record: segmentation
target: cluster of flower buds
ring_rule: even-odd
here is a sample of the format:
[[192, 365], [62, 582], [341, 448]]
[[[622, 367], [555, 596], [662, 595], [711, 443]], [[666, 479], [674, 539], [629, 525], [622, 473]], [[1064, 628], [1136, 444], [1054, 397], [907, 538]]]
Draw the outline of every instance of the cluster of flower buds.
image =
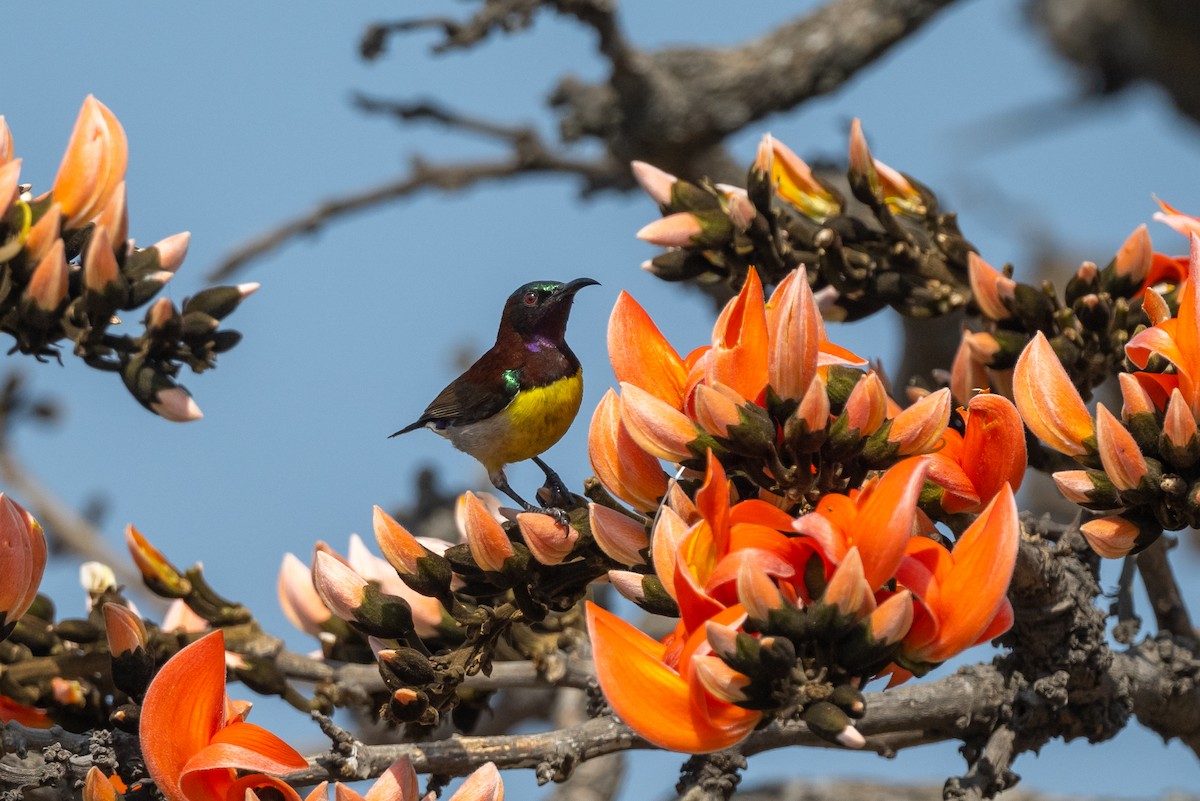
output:
[[578, 500], [565, 521], [551, 514], [503, 512], [494, 497], [467, 492], [457, 500], [455, 517], [461, 540], [456, 544], [415, 535], [380, 508], [374, 508], [373, 529], [382, 557], [372, 554], [355, 534], [345, 558], [318, 542], [310, 568], [290, 553], [285, 557], [278, 579], [279, 601], [291, 623], [319, 638], [325, 658], [376, 663], [390, 695], [379, 702], [391, 722], [433, 726], [447, 713], [464, 729], [480, 711], [479, 700], [459, 689], [465, 677], [489, 669], [501, 639], [516, 647], [516, 654], [505, 645], [501, 657], [543, 660], [563, 648], [561, 614], [570, 614], [591, 584], [616, 569], [644, 563], [648, 541], [641, 518]]
[[693, 498], [672, 489], [657, 516], [650, 541], [650, 563], [612, 576], [612, 582], [636, 602], [656, 612], [668, 611], [659, 596], [668, 598], [680, 620], [674, 632], [659, 643], [599, 607], [588, 605], [588, 620], [599, 682], [617, 714], [643, 737], [664, 748], [695, 753], [722, 749], [739, 742], [767, 716], [803, 719], [814, 733], [849, 748], [865, 744], [852, 723], [865, 712], [860, 686], [873, 677], [890, 674], [894, 683], [924, 672], [969, 646], [995, 638], [1010, 627], [1013, 615], [1006, 594], [1016, 557], [1019, 529], [1012, 490], [1006, 482], [949, 549], [917, 508], [932, 462], [928, 456], [905, 459], [856, 491], [825, 495], [809, 513], [796, 517], [761, 499], [730, 500], [736, 489], [718, 459], [709, 453], [704, 481]]
[[[0, 720], [42, 729], [57, 724], [76, 731], [115, 727], [139, 736], [143, 762], [119, 763], [117, 772], [106, 773], [96, 766], [89, 771], [81, 794], [86, 801], [118, 801], [145, 796], [147, 773], [159, 793], [171, 801], [198, 801], [213, 798], [277, 798], [300, 801], [298, 792], [278, 776], [308, 767], [304, 757], [275, 734], [245, 721], [251, 705], [226, 695], [227, 670], [258, 693], [284, 694], [285, 681], [270, 658], [257, 656], [247, 644], [261, 634], [240, 608], [221, 600], [207, 587], [197, 567], [182, 574], [131, 526], [126, 535], [134, 560], [153, 592], [176, 599], [158, 625], [144, 619], [122, 594], [111, 569], [98, 563], [86, 563], [80, 577], [88, 596], [88, 614], [85, 618], [56, 620], [54, 607], [40, 595], [9, 631], [12, 636], [0, 646]], [[39, 527], [15, 503], [0, 495], [0, 567], [10, 576], [37, 576], [46, 551]], [[401, 758], [379, 778], [365, 797], [395, 801], [417, 801], [421, 798], [412, 764]], [[489, 763], [476, 770], [452, 797], [458, 801], [503, 801], [503, 786], [495, 766]], [[397, 579], [395, 572], [379, 557], [364, 562], [364, 545], [351, 541], [351, 560]], [[333, 788], [338, 799], [364, 798], [340, 783], [332, 788], [323, 782], [305, 797], [309, 801], [324, 801]], [[380, 661], [393, 669], [405, 659], [399, 648], [380, 652]], [[25, 582], [9, 582], [5, 586], [26, 592]], [[330, 558], [327, 547], [317, 554]]]
[[[972, 291], [982, 322], [982, 331], [965, 331], [952, 368], [950, 384], [956, 399], [963, 403], [981, 386], [1012, 397], [1013, 366], [1036, 332], [1043, 332], [1082, 396], [1089, 397], [1092, 389], [1122, 368], [1125, 360], [1124, 348], [1150, 313], [1147, 303], [1175, 305], [1178, 285], [1187, 274], [1186, 261], [1154, 252], [1148, 230], [1142, 224], [1128, 238], [1104, 269], [1085, 261], [1067, 284], [1061, 299], [1050, 283], [1038, 287], [1014, 281], [1011, 266], [998, 271], [975, 253], [970, 255], [969, 274]], [[1151, 299], [1146, 293], [1156, 286], [1163, 293]]]
[[13, 141], [6, 123], [0, 116], [0, 330], [14, 337], [17, 350], [41, 359], [58, 354], [57, 342], [71, 340], [74, 351], [90, 366], [118, 373], [139, 404], [173, 422], [199, 419], [200, 409], [175, 379], [183, 364], [198, 372], [213, 366], [216, 356], [238, 344], [239, 333], [217, 327], [257, 285], [209, 288], [187, 301], [180, 312], [164, 297], [148, 307], [141, 336], [123, 334], [118, 314], [142, 308], [171, 280], [182, 263], [189, 245], [189, 233], [175, 234], [148, 248], [138, 248], [129, 237], [124, 176], [129, 155], [125, 133], [115, 115], [91, 95], [82, 106], [52, 189], [34, 198], [30, 186], [19, 184], [21, 160], [13, 157]]
[[[1064, 496], [1086, 508], [1109, 514], [1083, 523], [1082, 531], [1096, 552], [1111, 559], [1141, 550], [1156, 541], [1164, 529], [1175, 530], [1200, 525], [1200, 290], [1200, 282], [1187, 277], [1170, 292], [1179, 302], [1174, 315], [1166, 298], [1149, 285], [1142, 289], [1142, 309], [1151, 325], [1138, 327], [1123, 348], [1131, 369], [1118, 374], [1122, 403], [1119, 417], [1100, 403], [1093, 418], [1077, 388], [1070, 364], [1040, 331], [1018, 358], [1012, 379], [1016, 402], [1030, 430], [1050, 448], [1075, 459], [1084, 469], [1058, 471], [1053, 476]], [[1190, 261], [1181, 275], [1194, 277], [1200, 268], [1200, 239], [1192, 232]], [[1173, 272], [1168, 280], [1178, 280], [1181, 274]]]
[[[138, 731], [141, 704], [150, 684], [156, 664], [185, 644], [189, 635], [208, 630], [213, 624], [184, 605], [184, 597], [219, 623], [244, 623], [249, 619], [244, 610], [218, 598], [206, 585], [197, 568], [183, 576], [131, 526], [126, 533], [136, 562], [152, 588], [176, 601], [158, 625], [144, 619], [123, 595], [111, 568], [96, 562], [84, 563], [79, 576], [88, 596], [87, 614], [82, 617], [58, 617], [54, 605], [41, 595], [33, 597], [46, 555], [42, 531], [25, 511], [0, 494], [0, 517], [12, 524], [13, 531], [0, 532], [0, 542], [15, 546], [19, 539], [11, 534], [20, 526], [32, 555], [24, 563], [7, 559], [13, 549], [0, 549], [0, 568], [6, 576], [27, 578], [30, 582], [5, 582], [5, 588], [25, 589], [30, 601], [23, 617], [10, 621], [7, 641], [0, 643], [0, 665], [24, 664], [22, 670], [0, 670], [0, 720], [17, 719], [26, 725], [44, 727], [56, 724], [75, 730], [114, 726], [130, 732]], [[248, 676], [253, 687], [253, 674], [241, 663], [237, 671]]]
[[850, 132], [848, 187], [856, 204], [780, 142], [765, 136], [749, 171], [746, 188], [681, 180], [645, 163], [635, 162], [632, 170], [642, 186], [659, 205], [664, 217], [640, 229], [639, 238], [670, 249], [642, 266], [665, 280], [726, 280], [736, 286], [744, 281], [748, 269], [753, 265], [770, 285], [778, 282], [802, 263], [809, 266], [814, 287], [828, 291], [827, 313], [840, 319], [859, 319], [889, 305], [908, 316], [933, 317], [967, 305], [971, 295], [967, 280], [967, 259], [973, 248], [961, 235], [954, 215], [940, 212], [936, 195], [918, 182], [873, 158], [857, 119]]
[[938, 517], [980, 510], [1006, 482], [1018, 488], [1025, 468], [1024, 430], [1013, 403], [998, 395], [978, 395], [961, 414], [953, 412], [948, 388], [925, 394], [904, 410], [889, 397], [881, 377], [860, 358], [829, 341], [803, 267], [786, 275], [766, 302], [755, 269], [748, 270], [746, 283], [718, 317], [710, 345], [696, 349], [685, 360], [664, 338], [647, 313], [627, 293], [620, 296], [610, 319], [608, 339], [610, 357], [622, 391], [608, 391], [594, 414], [589, 434], [589, 454], [597, 477], [612, 494], [642, 513], [652, 513], [668, 490], [660, 458], [695, 471], [703, 470], [705, 454], [712, 450], [731, 471], [781, 508], [805, 512], [823, 495], [856, 487], [871, 474], [913, 455], [936, 454], [927, 511]]

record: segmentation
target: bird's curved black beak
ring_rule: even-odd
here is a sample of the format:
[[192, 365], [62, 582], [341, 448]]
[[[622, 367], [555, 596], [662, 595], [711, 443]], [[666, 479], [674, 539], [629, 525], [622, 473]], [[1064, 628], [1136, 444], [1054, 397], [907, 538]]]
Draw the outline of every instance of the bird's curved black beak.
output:
[[561, 286], [554, 295], [561, 297], [571, 297], [579, 290], [587, 286], [596, 285], [600, 285], [600, 282], [590, 278], [582, 277], [571, 281]]

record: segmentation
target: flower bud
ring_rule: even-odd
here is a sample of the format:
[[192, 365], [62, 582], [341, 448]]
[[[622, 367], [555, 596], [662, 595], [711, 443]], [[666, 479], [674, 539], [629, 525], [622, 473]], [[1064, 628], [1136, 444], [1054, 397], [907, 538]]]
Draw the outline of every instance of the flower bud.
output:
[[177, 570], [131, 523], [126, 528], [126, 543], [135, 564], [141, 573], [146, 584], [154, 593], [166, 598], [184, 598], [192, 593], [192, 583]]
[[293, 626], [314, 636], [320, 636], [331, 614], [314, 587], [312, 573], [309, 567], [293, 554], [285, 553], [277, 581], [277, 592], [280, 606], [285, 616]]
[[675, 617], [679, 616], [679, 608], [674, 599], [668, 593], [659, 577], [653, 574], [641, 574], [629, 571], [609, 570], [607, 576], [610, 583], [621, 595], [641, 608], [653, 614]]
[[455, 516], [459, 529], [463, 532], [472, 557], [481, 570], [493, 572], [501, 572], [507, 559], [515, 554], [512, 543], [498, 521], [494, 518], [476, 495], [469, 491], [460, 496], [456, 504]]
[[1093, 550], [1102, 557], [1112, 559], [1124, 557], [1132, 551], [1142, 532], [1136, 524], [1122, 517], [1114, 515], [1085, 522], [1079, 528]]
[[700, 218], [692, 212], [677, 212], [643, 226], [636, 234], [637, 238], [654, 245], [665, 247], [690, 247], [705, 232]]
[[649, 540], [644, 524], [626, 514], [595, 503], [590, 503], [588, 507], [589, 511], [589, 523], [594, 541], [606, 555], [618, 562], [630, 566], [646, 564], [642, 552], [649, 548]]
[[1098, 452], [1105, 471], [1116, 489], [1120, 491], [1136, 489], [1149, 469], [1147, 461], [1130, 433], [1102, 403], [1097, 405], [1096, 426], [1096, 439]]
[[86, 290], [99, 294], [104, 294], [119, 285], [119, 268], [113, 250], [112, 243], [104, 229], [99, 227], [94, 229], [83, 257], [83, 280]]
[[674, 176], [646, 162], [634, 160], [630, 165], [632, 173], [640, 186], [655, 202], [664, 207], [671, 205], [672, 190], [678, 179]]
[[862, 748], [865, 744], [865, 738], [853, 725], [851, 720], [843, 710], [828, 701], [818, 701], [806, 707], [802, 719], [813, 733], [830, 742], [854, 749]]
[[35, 600], [47, 559], [46, 539], [40, 525], [25, 509], [0, 492], [0, 575], [5, 577], [0, 583], [0, 641], [9, 635], [18, 619], [26, 613]]
[[693, 670], [702, 687], [712, 696], [727, 703], [736, 704], [748, 700], [744, 690], [750, 683], [750, 679], [732, 668], [719, 657], [711, 655], [698, 655], [692, 657]]
[[25, 289], [24, 297], [32, 306], [45, 313], [50, 314], [56, 312], [66, 299], [68, 286], [68, 268], [65, 260], [62, 239], [55, 242], [34, 269], [29, 282]]
[[545, 565], [558, 565], [572, 552], [579, 537], [579, 532], [572, 527], [547, 514], [524, 512], [517, 515], [516, 521], [526, 545], [535, 559]]

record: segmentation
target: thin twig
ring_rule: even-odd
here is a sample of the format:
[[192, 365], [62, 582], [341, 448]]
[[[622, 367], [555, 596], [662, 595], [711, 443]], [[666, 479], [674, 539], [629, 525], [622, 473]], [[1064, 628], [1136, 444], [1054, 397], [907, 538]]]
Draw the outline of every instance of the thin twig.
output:
[[376, 187], [323, 201], [315, 208], [262, 233], [236, 248], [209, 273], [209, 280], [224, 280], [252, 260], [259, 258], [301, 236], [315, 234], [328, 225], [348, 215], [411, 196], [423, 190], [460, 191], [484, 182], [498, 180], [529, 173], [549, 173], [583, 177], [586, 191], [619, 186], [628, 179], [624, 169], [602, 160], [576, 160], [543, 150], [535, 150], [503, 160], [446, 165], [432, 165], [416, 160], [407, 175]]
[[1193, 625], [1167, 557], [1167, 551], [1176, 541], [1172, 538], [1163, 536], [1136, 557], [1137, 566], [1150, 599], [1159, 629], [1187, 639], [1194, 644], [1197, 640], [1197, 632]]
[[128, 562], [108, 546], [103, 534], [40, 483], [7, 449], [0, 449], [0, 475], [9, 491], [27, 506], [54, 539], [55, 544], [87, 561], [97, 561], [109, 566], [120, 583], [130, 587], [142, 587], [141, 575], [128, 566]]

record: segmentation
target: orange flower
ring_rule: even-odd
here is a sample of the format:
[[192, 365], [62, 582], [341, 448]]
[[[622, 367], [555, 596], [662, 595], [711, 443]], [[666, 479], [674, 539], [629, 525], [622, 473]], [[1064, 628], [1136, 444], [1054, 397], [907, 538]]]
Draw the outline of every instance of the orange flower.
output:
[[1139, 295], [1147, 288], [1144, 283], [1151, 272], [1153, 265], [1153, 251], [1151, 239], [1146, 225], [1142, 224], [1129, 236], [1119, 249], [1114, 258], [1113, 266], [1116, 273], [1132, 285], [1139, 287]]
[[649, 542], [643, 523], [623, 513], [595, 503], [589, 503], [589, 523], [592, 535], [596, 543], [605, 554], [616, 561], [626, 565], [632, 566], [646, 563], [641, 552], [648, 548]]
[[778, 284], [767, 305], [766, 317], [769, 334], [768, 374], [771, 387], [778, 396], [785, 399], [800, 399], [817, 374], [819, 348], [826, 338], [822, 319], [807, 279], [805, 269], [801, 268], [790, 273]]
[[6, 577], [0, 583], [0, 640], [5, 638], [34, 601], [45, 567], [47, 556], [46, 540], [40, 524], [24, 509], [5, 494], [0, 493], [0, 575]]
[[821, 498], [814, 511], [796, 520], [792, 527], [813, 540], [827, 563], [827, 573], [832, 575], [832, 567], [841, 563], [851, 548], [857, 547], [863, 566], [864, 576], [871, 589], [878, 589], [893, 576], [902, 559], [916, 519], [917, 503], [930, 464], [928, 456], [903, 460], [891, 468], [877, 482], [849, 495], [831, 494]]
[[[1200, 420], [1200, 281], [1188, 279], [1179, 290], [1180, 303], [1178, 314], [1138, 333], [1126, 344], [1126, 355], [1138, 368], [1145, 369], [1152, 355], [1158, 354], [1174, 365], [1176, 369], [1175, 375], [1161, 373], [1153, 374], [1140, 373], [1134, 374], [1151, 395], [1159, 409], [1164, 408], [1171, 391], [1178, 386], [1194, 415]], [[1193, 234], [1191, 239], [1190, 272], [1196, 274], [1200, 256], [1200, 238]]]
[[1006, 483], [1016, 489], [1020, 487], [1027, 464], [1024, 429], [1019, 414], [1013, 404], [1001, 395], [983, 393], [972, 397], [965, 414], [965, 436], [951, 428], [945, 429], [942, 438], [942, 447], [931, 456], [929, 479], [943, 488], [941, 503], [943, 509], [952, 514], [977, 511], [987, 504]]
[[1133, 436], [1103, 404], [1098, 404], [1096, 422], [1097, 449], [1104, 469], [1116, 490], [1129, 490], [1137, 488], [1148, 471], [1148, 464]]
[[328, 621], [332, 614], [321, 599], [314, 586], [311, 569], [292, 553], [286, 553], [277, 580], [277, 594], [280, 606], [285, 616], [293, 626], [314, 636], [319, 636], [323, 631], [323, 625]]
[[1189, 237], [1200, 233], [1200, 218], [1186, 214], [1166, 202], [1156, 198], [1162, 211], [1153, 214], [1153, 219], [1167, 225], [1184, 236]]
[[[711, 654], [704, 627], [695, 630], [681, 649], [669, 648], [589, 601], [586, 605], [589, 635], [592, 642], [598, 681], [617, 715], [641, 736], [659, 747], [689, 753], [705, 753], [729, 747], [747, 736], [759, 722], [762, 713], [741, 708], [709, 693], [696, 670], [696, 660]], [[730, 607], [717, 618], [717, 622], [728, 623], [745, 614], [741, 607]]]
[[494, 572], [502, 571], [505, 561], [514, 554], [513, 546], [503, 528], [480, 499], [473, 493], [468, 491], [462, 494], [457, 501], [455, 511], [456, 524], [463, 534], [473, 559], [482, 570]]
[[140, 740], [147, 771], [168, 801], [242, 801], [245, 792], [236, 793], [236, 771], [284, 773], [308, 767], [304, 757], [268, 730], [245, 722], [241, 713], [234, 713], [225, 691], [225, 656], [223, 632], [215, 631], [184, 648], [162, 667], [147, 691], [141, 714]]
[[704, 379], [709, 385], [719, 382], [729, 387], [749, 401], [758, 401], [767, 384], [768, 340], [763, 290], [756, 269], [750, 267], [740, 293], [724, 307], [714, 326], [711, 348], [698, 359], [689, 372], [686, 385], [688, 390]]
[[63, 241], [59, 239], [54, 242], [41, 260], [35, 267], [24, 294], [26, 299], [40, 310], [51, 313], [56, 311], [66, 299], [68, 290], [69, 271], [64, 255]]
[[643, 451], [657, 458], [677, 462], [688, 460], [695, 455], [687, 445], [697, 439], [699, 433], [696, 426], [687, 415], [638, 386], [623, 382], [621, 399], [622, 421], [626, 430], [634, 441]]
[[579, 538], [579, 532], [574, 528], [561, 522], [551, 515], [539, 513], [524, 512], [517, 515], [516, 520], [523, 539], [535, 559], [545, 565], [556, 565], [562, 563], [574, 548]]
[[1119, 516], [1114, 515], [1087, 521], [1080, 526], [1081, 532], [1093, 550], [1103, 558], [1117, 559], [1128, 555], [1135, 547], [1141, 531], [1136, 524]]
[[191, 582], [130, 523], [126, 528], [126, 544], [137, 567], [147, 585], [156, 593], [165, 597], [182, 598], [191, 593]]
[[896, 446], [898, 455], [905, 456], [930, 452], [937, 449], [949, 422], [951, 410], [951, 394], [949, 389], [944, 388], [924, 396], [894, 417], [887, 433], [887, 441]]
[[920, 666], [939, 663], [967, 648], [998, 636], [1012, 625], [1012, 609], [1006, 595], [1016, 558], [1020, 529], [1015, 501], [1011, 488], [1006, 485], [957, 541], [952, 552], [930, 538], [918, 537], [910, 539], [896, 575], [898, 582], [921, 600], [915, 619], [902, 647], [905, 666]]
[[128, 148], [125, 133], [115, 115], [92, 95], [88, 95], [82, 106], [52, 189], [53, 198], [61, 204], [65, 219], [63, 227], [67, 229], [77, 228], [101, 212], [109, 202], [124, 178], [128, 157]]

